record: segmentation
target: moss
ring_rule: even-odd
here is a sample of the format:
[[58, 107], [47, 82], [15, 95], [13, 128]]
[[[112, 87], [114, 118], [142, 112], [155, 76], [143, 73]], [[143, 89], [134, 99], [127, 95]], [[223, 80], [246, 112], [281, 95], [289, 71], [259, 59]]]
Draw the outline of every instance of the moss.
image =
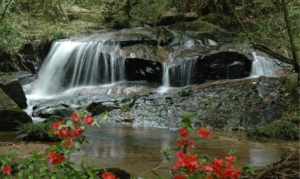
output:
[[294, 107], [293, 105], [281, 118], [281, 119], [274, 121], [271, 123], [263, 127], [255, 129], [256, 130], [249, 131], [248, 135], [251, 137], [256, 137], [273, 138], [289, 140], [296, 140], [300, 138], [299, 131], [300, 133], [300, 111], [299, 106]]
[[17, 138], [27, 141], [59, 141], [59, 139], [51, 134], [50, 132], [49, 134], [50, 127], [52, 123], [53, 122], [41, 122], [39, 123], [30, 123], [24, 124], [18, 127], [17, 136]]

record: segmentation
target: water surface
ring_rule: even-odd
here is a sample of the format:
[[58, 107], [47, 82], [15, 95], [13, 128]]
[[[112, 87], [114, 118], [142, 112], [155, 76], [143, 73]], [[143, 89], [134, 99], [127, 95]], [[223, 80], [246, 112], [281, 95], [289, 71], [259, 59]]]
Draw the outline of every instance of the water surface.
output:
[[[98, 167], [114, 167], [121, 168], [136, 176], [140, 176], [152, 178], [154, 177], [153, 171], [169, 179], [169, 173], [168, 169], [173, 163], [165, 160], [162, 151], [168, 148], [174, 148], [177, 136], [176, 132], [165, 129], [151, 128], [138, 128], [126, 127], [122, 127], [103, 127], [100, 129], [92, 129], [88, 134], [88, 136], [90, 143], [84, 146], [81, 151], [73, 155], [73, 160], [77, 162], [81, 160]], [[234, 149], [238, 158], [238, 165], [243, 166], [248, 165], [256, 167], [262, 167], [279, 160], [281, 156], [289, 151], [290, 149], [295, 147], [295, 144], [291, 144], [286, 142], [266, 143], [255, 142], [244, 139], [232, 138], [221, 136], [215, 136], [213, 140], [200, 142], [201, 148], [201, 153], [207, 155], [211, 158], [216, 158], [225, 156], [232, 149]]]

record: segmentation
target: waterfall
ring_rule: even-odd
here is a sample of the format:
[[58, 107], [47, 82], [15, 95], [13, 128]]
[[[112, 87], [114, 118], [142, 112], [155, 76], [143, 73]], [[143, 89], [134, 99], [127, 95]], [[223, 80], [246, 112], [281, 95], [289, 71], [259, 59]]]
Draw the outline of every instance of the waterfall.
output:
[[50, 52], [40, 70], [38, 78], [35, 83], [33, 89], [32, 94], [40, 96], [44, 96], [53, 95], [59, 92], [62, 92], [68, 89], [83, 86], [88, 86], [113, 83], [125, 79], [125, 63], [119, 54], [120, 49], [118, 44], [109, 44], [104, 41], [77, 41], [65, 40], [56, 42], [51, 49]]
[[163, 63], [163, 74], [162, 85], [158, 90], [159, 93], [166, 93], [171, 87], [172, 86], [184, 86], [192, 84], [192, 80], [193, 68], [196, 62], [196, 60], [186, 60], [182, 59], [180, 60], [176, 60], [176, 58], [174, 58], [172, 54], [170, 54], [168, 63]]
[[277, 64], [275, 60], [267, 57], [258, 55], [256, 52], [254, 52], [252, 53], [254, 60], [252, 64], [252, 68], [250, 77], [257, 77], [261, 76], [274, 77], [278, 76], [276, 73], [276, 72], [281, 70], [281, 67]]
[[158, 88], [158, 92], [164, 94], [162, 93], [166, 93], [169, 90], [170, 86], [170, 65], [167, 63], [163, 63], [163, 73], [162, 86]]

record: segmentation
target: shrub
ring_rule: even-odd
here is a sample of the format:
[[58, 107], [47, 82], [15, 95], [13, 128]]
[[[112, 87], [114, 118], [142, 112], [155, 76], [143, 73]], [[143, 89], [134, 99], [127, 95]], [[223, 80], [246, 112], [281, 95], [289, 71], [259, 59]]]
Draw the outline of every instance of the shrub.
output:
[[4, 51], [13, 52], [17, 50], [21, 47], [22, 43], [24, 40], [21, 34], [18, 30], [14, 25], [14, 24], [6, 20], [4, 20], [0, 22], [0, 49], [4, 49]]

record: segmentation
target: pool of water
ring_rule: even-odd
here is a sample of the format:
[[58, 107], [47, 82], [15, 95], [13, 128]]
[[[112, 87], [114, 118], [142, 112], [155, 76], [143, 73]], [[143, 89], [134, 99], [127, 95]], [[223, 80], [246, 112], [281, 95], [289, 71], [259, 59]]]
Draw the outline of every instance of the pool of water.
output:
[[[173, 163], [164, 159], [163, 151], [168, 148], [174, 148], [177, 136], [176, 132], [165, 129], [149, 128], [136, 128], [120, 126], [116, 127], [109, 127], [103, 127], [99, 129], [92, 129], [88, 134], [89, 143], [83, 146], [82, 150], [76, 153], [72, 156], [72, 160], [76, 162], [84, 162], [99, 167], [113, 167], [123, 169], [136, 176], [154, 178], [154, 172], [169, 179], [169, 168]], [[227, 137], [220, 135], [216, 135], [212, 140], [200, 142], [201, 149], [201, 153], [207, 155], [211, 158], [215, 158], [225, 156], [231, 149], [235, 149], [235, 153], [238, 158], [238, 165], [241, 166], [249, 165], [255, 167], [262, 167], [279, 160], [282, 155], [295, 148], [295, 144], [284, 142], [269, 142], [265, 143], [250, 141], [246, 139]]]

